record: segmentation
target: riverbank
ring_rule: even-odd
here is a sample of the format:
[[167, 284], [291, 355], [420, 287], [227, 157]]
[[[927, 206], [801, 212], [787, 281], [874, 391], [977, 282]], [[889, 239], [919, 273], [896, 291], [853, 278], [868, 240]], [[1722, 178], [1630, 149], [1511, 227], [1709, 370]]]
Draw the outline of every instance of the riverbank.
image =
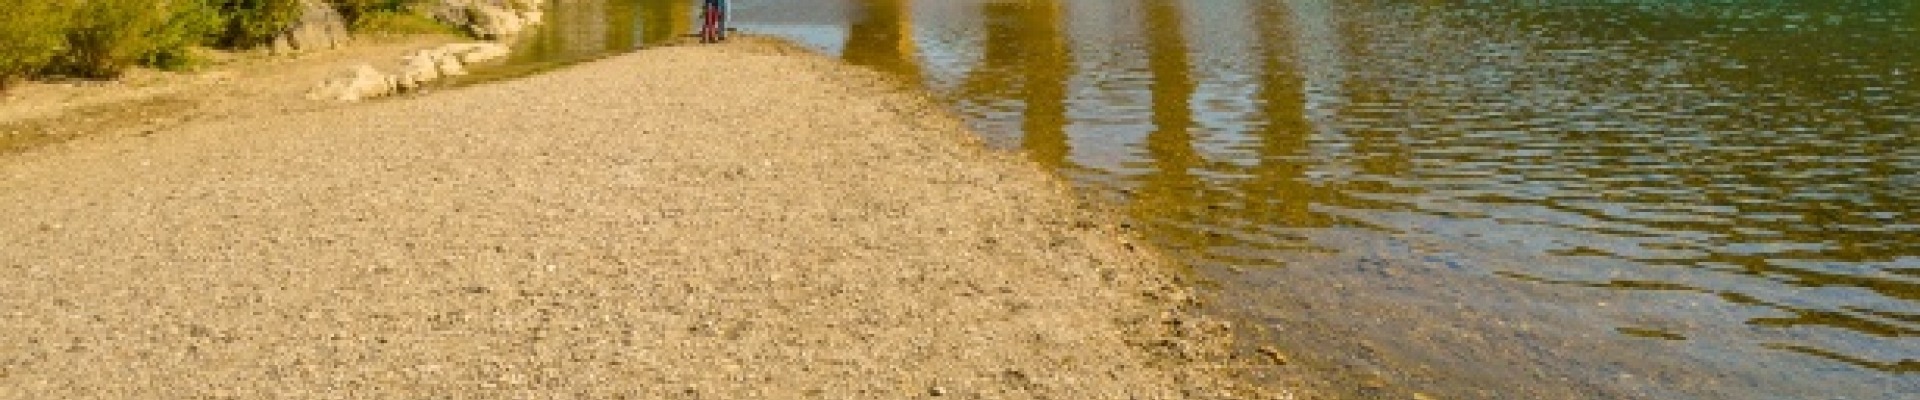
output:
[[185, 123], [145, 136], [94, 135], [0, 159], [0, 207], [21, 218], [0, 219], [0, 291], [0, 352], [0, 398], [249, 397], [296, 398], [409, 398], [439, 396], [810, 398], [1276, 398], [1229, 376], [1264, 362], [1232, 359], [1228, 325], [1189, 315], [1193, 297], [1165, 262], [1038, 167], [978, 145], [952, 115], [874, 74], [772, 42], [751, 39], [722, 46], [671, 47], [622, 56], [522, 79], [388, 101]]

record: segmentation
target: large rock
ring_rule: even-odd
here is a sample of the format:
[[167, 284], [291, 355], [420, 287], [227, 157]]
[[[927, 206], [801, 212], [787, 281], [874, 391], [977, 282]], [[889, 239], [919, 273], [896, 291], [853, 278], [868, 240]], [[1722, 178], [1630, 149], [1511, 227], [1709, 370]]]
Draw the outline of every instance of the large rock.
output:
[[272, 44], [272, 51], [277, 54], [284, 54], [332, 49], [345, 45], [351, 38], [344, 18], [331, 6], [322, 0], [302, 0], [302, 15], [286, 32], [275, 38]]
[[366, 64], [360, 64], [320, 84], [308, 94], [309, 98], [320, 100], [357, 101], [390, 95], [397, 90], [393, 78]]

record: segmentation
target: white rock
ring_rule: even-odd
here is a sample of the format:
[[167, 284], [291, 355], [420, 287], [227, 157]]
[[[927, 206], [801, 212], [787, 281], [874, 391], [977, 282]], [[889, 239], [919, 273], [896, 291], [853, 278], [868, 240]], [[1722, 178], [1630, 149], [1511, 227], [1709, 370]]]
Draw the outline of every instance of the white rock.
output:
[[469, 10], [477, 16], [474, 29], [479, 36], [488, 38], [499, 39], [514, 36], [524, 29], [524, 22], [517, 13], [507, 8], [487, 5], [476, 5]]
[[398, 74], [402, 88], [411, 90], [441, 77], [439, 64], [435, 60], [431, 52], [425, 51], [420, 51], [403, 58], [404, 62], [401, 70]]
[[494, 43], [468, 43], [461, 44], [464, 51], [452, 52], [451, 53], [457, 54], [462, 62], [469, 65], [491, 61], [503, 58], [510, 55], [511, 49], [505, 45]]
[[291, 54], [297, 51], [292, 45], [288, 35], [282, 35], [275, 38], [269, 46], [269, 53], [278, 55], [285, 54]]
[[417, 77], [403, 74], [396, 74], [388, 77], [394, 87], [396, 92], [400, 92], [411, 91], [417, 88], [421, 82], [416, 80]]
[[351, 102], [384, 96], [392, 93], [393, 87], [391, 78], [369, 65], [359, 64], [322, 83], [309, 93], [309, 98], [316, 99], [326, 99]]
[[399, 77], [392, 75], [385, 75], [383, 78], [387, 93], [398, 93], [401, 89], [399, 79]]
[[454, 76], [463, 76], [468, 74], [460, 60], [456, 57], [449, 55], [443, 55], [436, 60], [440, 75], [449, 77]]
[[392, 93], [394, 88], [387, 76], [371, 66], [362, 65], [355, 68], [352, 73], [353, 81], [350, 90], [356, 98], [348, 101], [382, 97]]

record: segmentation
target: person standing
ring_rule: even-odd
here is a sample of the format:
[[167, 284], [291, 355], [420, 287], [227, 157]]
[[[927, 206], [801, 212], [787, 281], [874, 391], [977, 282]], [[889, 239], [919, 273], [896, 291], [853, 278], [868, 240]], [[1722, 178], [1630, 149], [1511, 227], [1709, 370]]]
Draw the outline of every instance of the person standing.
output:
[[702, 43], [712, 43], [725, 40], [728, 20], [730, 19], [730, 0], [703, 0], [700, 15], [701, 30], [700, 34]]

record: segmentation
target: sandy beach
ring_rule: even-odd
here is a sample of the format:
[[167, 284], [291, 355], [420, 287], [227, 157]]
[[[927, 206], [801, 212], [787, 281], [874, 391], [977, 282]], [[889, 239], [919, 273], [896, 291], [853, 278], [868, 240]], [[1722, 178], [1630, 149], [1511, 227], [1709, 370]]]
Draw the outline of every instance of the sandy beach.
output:
[[1230, 327], [1190, 314], [1192, 295], [1171, 267], [1100, 211], [1075, 199], [1058, 180], [1013, 154], [985, 149], [947, 111], [875, 74], [759, 38], [718, 46], [682, 46], [643, 51], [526, 78], [348, 106], [181, 123], [146, 135], [86, 137], [0, 157], [0, 311], [0, 399], [836, 398], [1137, 399], [1291, 397], [1252, 389], [1228, 377]]

